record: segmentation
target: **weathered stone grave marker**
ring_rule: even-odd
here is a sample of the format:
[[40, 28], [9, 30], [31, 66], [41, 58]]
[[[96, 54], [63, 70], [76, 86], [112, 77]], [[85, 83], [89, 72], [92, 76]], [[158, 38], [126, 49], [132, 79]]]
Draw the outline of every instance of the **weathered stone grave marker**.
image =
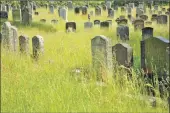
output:
[[95, 16], [101, 16], [102, 12], [101, 8], [98, 6], [95, 8]]
[[13, 21], [20, 21], [21, 22], [22, 21], [21, 10], [19, 9], [12, 9], [12, 13]]
[[113, 18], [114, 16], [114, 10], [112, 8], [108, 8], [108, 16], [109, 18]]
[[125, 25], [119, 25], [117, 28], [117, 35], [120, 39], [125, 41], [128, 40], [129, 40], [129, 27]]
[[8, 12], [6, 11], [0, 11], [0, 19], [8, 19]]
[[148, 38], [152, 38], [153, 36], [153, 28], [151, 27], [146, 27], [142, 29], [142, 40], [144, 40]]
[[94, 20], [94, 25], [100, 25], [100, 20]]
[[66, 32], [76, 32], [76, 23], [74, 22], [66, 22]]
[[168, 19], [167, 15], [159, 15], [157, 18], [157, 22], [158, 24], [162, 24], [167, 25]]
[[134, 30], [142, 30], [140, 29], [144, 28], [144, 21], [141, 19], [136, 19], [134, 22]]
[[20, 52], [24, 54], [29, 54], [29, 38], [27, 36], [23, 35], [22, 35], [20, 36], [19, 37], [19, 44]]
[[87, 8], [88, 7], [84, 6], [82, 8], [82, 15], [87, 15]]
[[60, 11], [60, 16], [63, 20], [68, 21], [67, 18], [67, 9], [65, 8], [61, 8]]
[[100, 27], [101, 29], [104, 28], [109, 28], [110, 26], [110, 22], [106, 21], [104, 21], [100, 23]]
[[79, 14], [80, 12], [80, 8], [79, 7], [75, 7], [75, 11], [74, 9], [75, 14]]
[[93, 27], [93, 23], [91, 22], [85, 22], [84, 24], [84, 28], [92, 28]]

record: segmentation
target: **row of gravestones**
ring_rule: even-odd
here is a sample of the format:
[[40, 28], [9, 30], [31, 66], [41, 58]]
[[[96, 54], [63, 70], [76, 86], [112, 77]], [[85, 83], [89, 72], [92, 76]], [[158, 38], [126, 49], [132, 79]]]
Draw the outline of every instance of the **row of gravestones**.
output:
[[[17, 28], [11, 25], [10, 22], [6, 22], [2, 24], [1, 31], [0, 38], [2, 46], [7, 49], [11, 51], [17, 51], [18, 49], [18, 35]], [[43, 54], [44, 50], [44, 41], [42, 36], [38, 35], [37, 35], [33, 37], [32, 40], [33, 56], [36, 59], [38, 59], [39, 55]], [[26, 36], [21, 35], [20, 37], [19, 35], [19, 49], [21, 53], [26, 54], [28, 55], [29, 53], [29, 38]]]

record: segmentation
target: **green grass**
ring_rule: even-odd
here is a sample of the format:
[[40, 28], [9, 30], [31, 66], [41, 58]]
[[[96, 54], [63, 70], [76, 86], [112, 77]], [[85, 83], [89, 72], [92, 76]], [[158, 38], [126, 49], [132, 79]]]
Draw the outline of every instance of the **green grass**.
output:
[[[168, 106], [166, 102], [159, 99], [159, 94], [157, 90], [157, 107], [152, 107], [147, 100], [148, 97], [141, 94], [142, 90], [145, 92], [143, 85], [138, 86], [137, 77], [142, 76], [135, 71], [133, 71], [133, 82], [127, 80], [125, 72], [121, 71], [114, 73], [115, 78], [110, 78], [105, 86], [96, 85], [95, 74], [92, 67], [91, 44], [91, 39], [97, 35], [104, 35], [112, 39], [113, 45], [120, 41], [116, 38], [116, 30], [117, 24], [114, 22], [110, 30], [101, 30], [96, 26], [89, 30], [84, 30], [84, 22], [87, 21], [87, 16], [75, 16], [73, 12], [68, 13], [68, 21], [76, 20], [77, 24], [77, 29], [76, 33], [65, 33], [65, 22], [60, 19], [57, 14], [55, 9], [55, 15], [48, 14], [48, 11], [44, 9], [38, 9], [40, 16], [34, 16], [34, 23], [30, 26], [24, 26], [18, 23], [11, 23], [18, 28], [19, 35], [27, 35], [30, 39], [30, 54], [32, 54], [31, 38], [37, 34], [41, 35], [44, 39], [45, 52], [38, 62], [34, 62], [29, 56], [20, 55], [19, 52], [13, 53], [2, 49], [1, 54], [2, 61], [1, 64], [1, 74], [2, 72], [1, 81], [2, 94], [1, 101], [2, 112], [114, 112], [168, 112]], [[134, 33], [133, 26], [129, 24], [130, 30], [130, 41], [128, 43], [133, 47], [135, 62], [134, 70], [140, 67], [140, 40], [142, 39], [140, 30]], [[169, 30], [168, 26], [159, 26], [153, 23], [154, 32], [154, 36], [162, 36], [169, 39]], [[72, 69], [78, 68], [82, 67], [87, 70], [88, 80], [83, 74], [78, 77], [70, 73]], [[106, 20], [107, 13], [103, 12], [103, 17], [92, 17], [92, 20], [97, 19]], [[53, 25], [50, 23], [52, 19], [59, 19], [59, 24]], [[47, 23], [43, 25], [38, 21], [43, 18], [46, 19]], [[12, 21], [11, 12], [9, 20]], [[116, 17], [120, 15], [120, 10], [116, 16]], [[144, 84], [141, 80], [139, 83]], [[141, 96], [144, 99], [140, 99]]]

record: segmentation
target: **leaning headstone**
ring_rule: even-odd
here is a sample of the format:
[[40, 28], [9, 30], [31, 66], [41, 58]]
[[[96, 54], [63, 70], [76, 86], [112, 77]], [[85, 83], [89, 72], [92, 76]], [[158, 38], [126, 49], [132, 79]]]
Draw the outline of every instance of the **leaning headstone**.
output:
[[72, 1], [68, 1], [67, 4], [68, 2], [68, 9], [73, 9], [73, 6]]
[[108, 8], [108, 16], [109, 18], [113, 18], [114, 16], [114, 10], [112, 8]]
[[120, 66], [121, 65], [122, 65], [126, 67], [130, 67], [133, 66], [133, 49], [129, 44], [123, 43], [119, 43], [115, 45], [112, 47], [113, 58], [114, 57]]
[[102, 35], [98, 36], [95, 36], [91, 41], [92, 58], [92, 62], [93, 66], [96, 71], [97, 75], [97, 80], [101, 81], [102, 79], [102, 82], [105, 78], [106, 77], [107, 79], [107, 74], [104, 74], [104, 72], [108, 72], [105, 70], [107, 70], [111, 71], [112, 69], [112, 53], [111, 40], [106, 37]]
[[129, 27], [125, 25], [119, 25], [117, 28], [117, 36], [122, 40], [126, 40], [124, 41], [129, 40]]
[[0, 11], [0, 19], [8, 19], [8, 12], [6, 11]]
[[110, 22], [106, 21], [104, 21], [100, 23], [100, 28], [107, 28], [107, 30], [110, 26]]
[[84, 24], [84, 28], [92, 28], [93, 27], [93, 23], [91, 22], [85, 22]]
[[26, 36], [25, 35], [21, 35], [20, 37], [19, 35], [19, 49], [21, 53], [25, 54], [29, 54], [29, 38]]
[[11, 25], [10, 22], [7, 22], [3, 23], [3, 24], [1, 28], [2, 38], [1, 42], [2, 40], [2, 43], [3, 47], [8, 49], [11, 50], [12, 50], [13, 44], [12, 43], [12, 39], [13, 33], [11, 29]]
[[88, 7], [84, 6], [82, 8], [82, 15], [86, 15], [87, 13], [87, 8]]
[[54, 14], [54, 6], [52, 5], [50, 5], [49, 8], [51, 14]]
[[100, 25], [100, 20], [94, 20], [94, 25]]
[[65, 8], [61, 8], [60, 11], [60, 17], [66, 21], [68, 21], [67, 18], [67, 9]]
[[75, 32], [76, 30], [76, 23], [74, 22], [66, 22], [66, 32]]
[[37, 35], [33, 37], [32, 40], [33, 56], [34, 59], [35, 57], [36, 61], [44, 52], [44, 40], [42, 36], [38, 35]]
[[12, 12], [13, 21], [21, 21], [22, 19], [21, 14], [21, 10], [19, 9], [13, 9]]
[[101, 16], [102, 11], [100, 7], [98, 5], [95, 9], [95, 16]]
[[142, 29], [142, 40], [144, 40], [148, 38], [152, 38], [153, 36], [153, 28], [151, 27], [146, 27]]
[[144, 21], [142, 19], [138, 19], [134, 21], [134, 30], [138, 30], [139, 29], [140, 30], [144, 28]]
[[160, 24], [162, 24], [167, 25], [168, 19], [167, 15], [159, 15], [157, 19], [157, 23]]

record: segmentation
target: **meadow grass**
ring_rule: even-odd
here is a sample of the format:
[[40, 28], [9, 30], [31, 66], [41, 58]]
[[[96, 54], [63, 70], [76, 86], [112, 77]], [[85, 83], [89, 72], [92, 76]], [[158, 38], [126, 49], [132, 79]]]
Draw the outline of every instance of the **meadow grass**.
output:
[[[140, 68], [140, 41], [142, 38], [141, 31], [134, 32], [134, 28], [129, 21], [130, 35], [130, 41], [127, 42], [133, 47], [135, 62], [133, 74], [133, 81], [128, 81], [125, 73], [121, 71], [114, 73], [115, 78], [112, 77], [106, 84], [105, 86], [96, 85], [96, 78], [92, 66], [91, 43], [91, 39], [97, 35], [104, 35], [112, 40], [113, 45], [119, 42], [116, 36], [116, 30], [117, 24], [113, 21], [117, 18], [112, 19], [113, 23], [112, 27], [108, 30], [101, 30], [98, 26], [94, 26], [94, 28], [88, 30], [84, 30], [84, 22], [87, 21], [87, 16], [78, 16], [74, 15], [73, 11], [69, 11], [68, 16], [68, 21], [75, 21], [77, 24], [77, 28], [76, 33], [65, 33], [65, 22], [59, 18], [56, 9], [54, 15], [48, 13], [46, 9], [38, 9], [40, 16], [34, 16], [33, 24], [30, 26], [25, 26], [12, 22], [12, 17], [10, 11], [9, 21], [11, 21], [13, 25], [17, 27], [19, 36], [22, 35], [27, 35], [30, 39], [30, 53], [32, 54], [32, 46], [31, 38], [39, 33], [44, 39], [44, 44], [45, 48], [44, 55], [40, 58], [38, 62], [33, 61], [30, 56], [25, 56], [18, 53], [20, 52], [10, 52], [2, 48], [1, 53], [1, 94], [2, 92], [1, 102], [2, 112], [114, 112], [164, 112], [168, 112], [168, 107], [167, 102], [160, 99], [158, 91], [157, 92], [157, 106], [153, 108], [150, 104], [146, 95], [141, 96], [141, 91], [145, 92], [143, 81], [136, 78], [141, 76], [138, 72]], [[154, 36], [162, 36], [169, 39], [169, 26], [159, 26], [154, 23], [151, 27], [154, 27]], [[83, 75], [77, 80], [75, 76], [71, 74], [71, 70], [80, 67], [85, 68], [88, 72], [89, 79], [85, 80]], [[95, 19], [106, 20], [107, 13], [104, 11], [101, 17], [91, 17], [91, 22]], [[55, 25], [50, 24], [52, 19], [58, 19], [59, 23]], [[47, 23], [44, 24], [38, 23], [41, 18], [47, 19]], [[119, 10], [115, 16], [117, 17], [121, 14]]]

